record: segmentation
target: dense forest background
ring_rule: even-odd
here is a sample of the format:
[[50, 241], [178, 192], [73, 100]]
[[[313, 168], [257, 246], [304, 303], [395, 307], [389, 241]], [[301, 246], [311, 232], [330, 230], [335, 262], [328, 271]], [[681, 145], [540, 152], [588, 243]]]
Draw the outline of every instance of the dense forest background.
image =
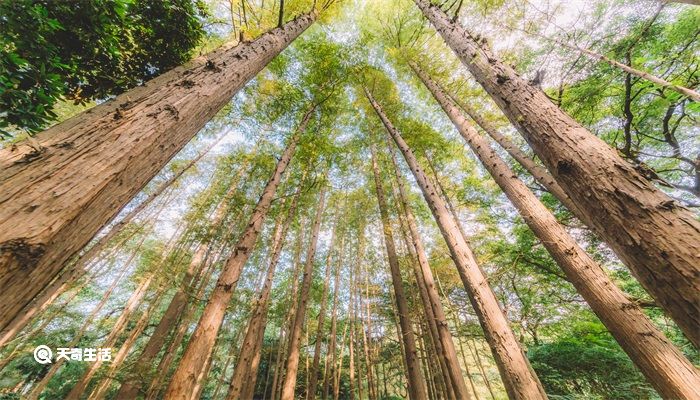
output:
[[[575, 1], [541, 0], [397, 0], [120, 0], [38, 1], [0, 1], [0, 245], [0, 291], [4, 292], [0, 338], [0, 399], [202, 398], [329, 399], [620, 399], [699, 398], [700, 266], [700, 99], [700, 6], [653, 0]], [[41, 345], [56, 348], [111, 348], [111, 360], [36, 362], [34, 350]], [[583, 161], [608, 151], [621, 171], [586, 175]], [[35, 249], [31, 240], [34, 234], [44, 242]]]

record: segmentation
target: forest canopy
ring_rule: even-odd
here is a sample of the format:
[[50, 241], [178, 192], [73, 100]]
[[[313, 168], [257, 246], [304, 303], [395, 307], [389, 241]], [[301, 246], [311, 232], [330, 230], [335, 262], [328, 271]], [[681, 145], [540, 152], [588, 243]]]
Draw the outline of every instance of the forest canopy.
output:
[[604, 0], [123, 0], [35, 1], [0, 2], [0, 336], [0, 399], [443, 399], [450, 400], [547, 399], [699, 399], [700, 392], [700, 6], [693, 1]]

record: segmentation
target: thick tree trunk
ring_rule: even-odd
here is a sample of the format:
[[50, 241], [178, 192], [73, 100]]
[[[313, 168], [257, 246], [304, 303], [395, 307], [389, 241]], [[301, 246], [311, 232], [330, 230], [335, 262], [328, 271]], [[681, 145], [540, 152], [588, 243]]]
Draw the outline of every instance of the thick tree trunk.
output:
[[321, 190], [309, 245], [306, 255], [305, 265], [299, 302], [294, 319], [293, 327], [290, 332], [288, 356], [286, 362], [286, 374], [282, 385], [281, 400], [293, 400], [295, 397], [295, 390], [300, 354], [300, 341], [308, 303], [310, 290], [311, 286], [314, 260], [317, 248], [318, 236], [325, 206], [325, 194], [326, 189], [324, 185]]
[[300, 134], [305, 128], [315, 107], [305, 114], [299, 127], [290, 139], [250, 218], [245, 230], [242, 234], [234, 248], [233, 253], [227, 261], [221, 273], [205, 307], [203, 313], [167, 390], [166, 397], [174, 399], [187, 399], [198, 382], [198, 375], [206, 365], [206, 361], [213, 350], [214, 344], [228, 305], [232, 296], [243, 267], [253, 250], [259, 233], [283, 174], [291, 160], [295, 150]]
[[257, 368], [252, 368], [255, 364], [254, 359], [259, 356], [263, 339], [271, 289], [274, 276], [282, 251], [289, 227], [295, 215], [301, 188], [295, 195], [284, 219], [280, 218], [274, 231], [272, 243], [272, 251], [265, 281], [256, 302], [256, 306], [252, 314], [246, 330], [246, 334], [233, 373], [228, 393], [226, 398], [233, 400], [249, 397], [241, 395], [245, 388], [254, 388], [257, 377]]
[[450, 214], [444, 202], [437, 194], [436, 189], [426, 176], [411, 150], [370, 93], [364, 89], [368, 99], [387, 130], [403, 154], [420, 187], [446, 242], [463, 283], [498, 364], [500, 373], [511, 399], [547, 399], [546, 395], [537, 377], [530, 366], [493, 293], [471, 250], [458, 229], [457, 222]]
[[543, 92], [531, 86], [512, 69], [503, 63], [484, 45], [427, 0], [413, 0], [474, 77], [491, 96], [526, 140], [560, 185], [580, 210], [583, 221], [605, 240], [662, 308], [671, 316], [685, 334], [696, 346], [700, 347], [700, 235], [700, 223], [690, 211], [679, 205], [657, 188], [617, 154], [615, 150], [595, 136], [552, 103]]
[[0, 329], [4, 328], [62, 269], [65, 261], [82, 248], [231, 98], [245, 84], [316, 20], [316, 12], [301, 16], [251, 42], [243, 42], [237, 46], [227, 45], [182, 67], [178, 67], [104, 104], [87, 111], [38, 135], [41, 151], [25, 145], [0, 151], [0, 281]]
[[415, 257], [417, 269], [416, 274], [419, 281], [419, 286], [424, 288], [427, 303], [426, 314], [433, 319], [437, 334], [435, 339], [440, 343], [437, 347], [438, 352], [442, 351], [442, 356], [447, 367], [448, 375], [457, 399], [469, 399], [469, 393], [462, 375], [458, 357], [443, 308], [436, 287], [423, 242], [419, 232], [417, 223], [408, 202], [408, 196], [398, 166], [394, 150], [390, 143], [387, 143], [398, 188], [397, 199], [401, 205], [401, 209], [404, 214], [412, 242], [413, 250], [410, 254]]
[[664, 397], [682, 399], [700, 398], [700, 375], [696, 369], [648, 318], [610, 279], [605, 272], [576, 242], [550, 212], [515, 174], [490, 146], [487, 140], [474, 129], [442, 89], [419, 68], [413, 64], [414, 71], [429, 90], [482, 163], [562, 270], [570, 281], [652, 385]]
[[427, 399], [425, 380], [421, 372], [416, 348], [415, 337], [411, 327], [412, 325], [401, 276], [400, 268], [396, 251], [392, 228], [378, 166], [374, 146], [372, 146], [372, 168], [374, 175], [376, 194], [382, 223], [384, 239], [390, 271], [401, 330], [401, 338], [404, 344], [404, 355], [406, 363], [409, 395], [412, 400]]

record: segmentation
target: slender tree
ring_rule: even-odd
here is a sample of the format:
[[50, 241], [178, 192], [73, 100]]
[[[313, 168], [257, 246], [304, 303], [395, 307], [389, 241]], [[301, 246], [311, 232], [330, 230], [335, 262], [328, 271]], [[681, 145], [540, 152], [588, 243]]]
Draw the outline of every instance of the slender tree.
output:
[[543, 399], [547, 398], [539, 380], [530, 366], [493, 293], [471, 250], [459, 231], [457, 223], [448, 211], [443, 199], [438, 196], [433, 183], [428, 179], [413, 153], [370, 92], [365, 88], [367, 98], [389, 134], [397, 145], [410, 167], [436, 220], [446, 242], [472, 305], [475, 310], [495, 358], [505, 386], [511, 399]]
[[416, 4], [475, 78], [494, 100], [527, 141], [552, 175], [580, 210], [583, 221], [605, 240], [655, 300], [674, 320], [685, 334], [696, 346], [700, 348], [700, 280], [697, 275], [700, 262], [700, 223], [690, 211], [679, 205], [657, 188], [617, 154], [615, 150], [594, 135], [551, 102], [542, 91], [530, 85], [511, 68], [499, 60], [488, 47], [428, 0], [413, 0]]
[[330, 244], [327, 255], [323, 289], [320, 301], [320, 309], [316, 320], [318, 324], [314, 346], [314, 354], [309, 375], [309, 383], [307, 387], [306, 399], [311, 400], [316, 398], [320, 361], [321, 351], [324, 335], [326, 317], [327, 301], [330, 283], [332, 269], [335, 241], [336, 229], [335, 227]]
[[318, 237], [321, 221], [325, 207], [325, 203], [326, 187], [322, 186], [320, 194], [316, 213], [313, 224], [309, 246], [306, 255], [305, 264], [299, 301], [293, 322], [293, 327], [290, 332], [288, 351], [285, 370], [286, 374], [283, 381], [280, 400], [293, 400], [295, 397], [295, 390], [300, 354], [300, 341], [309, 298], [309, 294], [311, 286], [314, 261], [317, 248]]
[[390, 155], [398, 190], [395, 196], [399, 202], [412, 240], [413, 250], [410, 255], [415, 258], [415, 263], [419, 285], [423, 287], [427, 302], [426, 313], [432, 317], [435, 327], [437, 340], [440, 344], [438, 350], [443, 352], [438, 356], [443, 357], [448, 371], [448, 378], [452, 383], [455, 396], [459, 399], [470, 397], [462, 375], [458, 357], [454, 345], [453, 338], [448, 326], [447, 321], [437, 290], [424, 246], [415, 217], [408, 203], [408, 196], [399, 169], [394, 149], [389, 142], [387, 147]]
[[[197, 276], [202, 274], [205, 268], [213, 264], [205, 262], [206, 257], [213, 249], [213, 244], [205, 241], [198, 244], [195, 250], [182, 279], [154, 331], [137, 360], [132, 369], [126, 376], [117, 394], [117, 398], [133, 398], [137, 396], [145, 381], [145, 377], [149, 375], [154, 360], [166, 342], [169, 334], [181, 319], [186, 310], [189, 297], [192, 292], [196, 291], [196, 286], [198, 282]], [[247, 166], [252, 159], [247, 156], [238, 168], [238, 172], [231, 181], [226, 192], [214, 211], [209, 227], [211, 232], [215, 232], [219, 230], [229, 210], [229, 202], [238, 189], [238, 183], [247, 170]]]
[[407, 369], [408, 387], [409, 395], [412, 400], [427, 399], [427, 391], [424, 378], [421, 374], [414, 335], [407, 302], [403, 286], [398, 258], [396, 252], [394, 238], [379, 170], [376, 158], [376, 152], [372, 144], [372, 169], [374, 176], [376, 194], [382, 223], [384, 240], [390, 271], [401, 331], [400, 335], [404, 345], [404, 356]]
[[269, 298], [272, 286], [272, 282], [281, 254], [287, 232], [295, 214], [300, 193], [300, 189], [294, 196], [285, 218], [279, 217], [273, 234], [271, 255], [265, 281], [258, 297], [247, 327], [246, 332], [231, 380], [227, 397], [229, 399], [248, 398], [242, 395], [244, 389], [254, 387], [257, 376], [257, 368], [254, 361], [260, 353], [269, 303]]
[[243, 267], [253, 250], [259, 233], [283, 174], [291, 160], [301, 133], [306, 127], [316, 107], [315, 104], [305, 113], [299, 126], [289, 139], [285, 149], [250, 218], [245, 230], [241, 235], [222, 271], [185, 352], [166, 392], [166, 398], [188, 398], [194, 387], [199, 383], [198, 374], [205, 369], [210, 356], [227, 307], [231, 299]]

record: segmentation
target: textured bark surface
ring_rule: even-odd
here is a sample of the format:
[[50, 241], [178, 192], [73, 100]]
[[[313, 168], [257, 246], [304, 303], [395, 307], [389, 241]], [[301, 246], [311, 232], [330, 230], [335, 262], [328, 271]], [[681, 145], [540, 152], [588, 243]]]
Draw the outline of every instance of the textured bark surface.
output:
[[169, 71], [140, 87], [133, 89], [106, 103], [91, 109], [38, 135], [37, 140], [43, 151], [36, 150], [27, 145], [0, 150], [0, 329], [4, 327], [28, 302], [60, 272], [65, 261], [82, 248], [231, 98], [235, 93], [316, 20], [314, 13], [304, 15], [249, 42], [244, 42], [237, 46], [225, 46], [184, 66]]
[[269, 305], [269, 299], [272, 287], [272, 283], [282, 251], [289, 227], [294, 217], [300, 193], [299, 190], [294, 196], [285, 218], [278, 220], [273, 236], [272, 245], [272, 250], [265, 281], [256, 301], [256, 306], [252, 313], [234, 370], [226, 398], [232, 400], [250, 397], [242, 394], [246, 389], [253, 390], [257, 377], [257, 366], [254, 360], [257, 356], [258, 362], [265, 328], [265, 323]]
[[[398, 192], [396, 197], [401, 204], [401, 209], [404, 214], [412, 242], [413, 250], [410, 254], [415, 258], [417, 269], [416, 273], [419, 286], [425, 295], [427, 301], [426, 314], [433, 318], [433, 324], [435, 328], [438, 353], [442, 353], [449, 378], [452, 384], [452, 389], [457, 399], [469, 399], [470, 396], [463, 377], [453, 339], [448, 326], [446, 316], [443, 309], [430, 267], [425, 249], [415, 217], [408, 203], [408, 196], [401, 176], [393, 147], [388, 142], [388, 150], [390, 154], [395, 177], [397, 182]], [[427, 321], [430, 329], [430, 321]]]
[[604, 271], [576, 242], [550, 212], [515, 174], [490, 146], [487, 140], [474, 129], [442, 89], [420, 69], [416, 67], [416, 72], [484, 166], [574, 286], [656, 390], [665, 398], [684, 399], [700, 399], [700, 375], [696, 369], [634, 303], [614, 284]]
[[495, 297], [484, 274], [481, 270], [471, 250], [459, 231], [457, 223], [448, 210], [443, 199], [438, 196], [435, 186], [428, 178], [423, 169], [418, 163], [413, 153], [371, 94], [365, 90], [368, 99], [390, 135], [403, 155], [419, 185], [445, 240], [471, 303], [475, 311], [498, 366], [500, 374], [510, 398], [528, 400], [547, 398], [539, 380], [533, 371]]
[[378, 166], [374, 146], [372, 146], [372, 168], [374, 176], [376, 194], [383, 230], [384, 240], [394, 293], [400, 328], [400, 335], [403, 342], [404, 356], [407, 372], [409, 398], [413, 400], [427, 399], [427, 390], [424, 377], [421, 372], [411, 320], [401, 277], [401, 273], [395, 246], [394, 237]]
[[644, 287], [674, 320], [685, 334], [696, 346], [700, 348], [700, 224], [691, 212], [674, 201], [647, 180], [608, 145], [574, 120], [550, 101], [542, 91], [530, 85], [511, 68], [503, 63], [485, 46], [428, 0], [414, 0], [448, 45], [524, 137], [552, 175], [580, 210], [582, 220], [606, 241]]
[[314, 221], [309, 246], [306, 255], [300, 295], [298, 304], [290, 333], [288, 348], [288, 355], [285, 364], [285, 368], [286, 374], [283, 380], [280, 400], [293, 400], [295, 397], [295, 389], [299, 363], [300, 351], [300, 343], [303, 325], [306, 314], [312, 280], [313, 267], [321, 221], [325, 207], [325, 193], [326, 189], [324, 185], [321, 191]]
[[227, 307], [232, 297], [243, 267], [253, 250], [263, 223], [283, 174], [292, 158], [300, 135], [308, 123], [315, 107], [306, 113], [298, 129], [289, 140], [285, 149], [279, 160], [271, 177], [267, 183], [258, 202], [249, 219], [245, 229], [241, 235], [223, 269], [212, 292], [197, 326], [189, 342], [181, 361], [172, 378], [165, 396], [172, 399], [187, 399], [201, 380], [201, 372], [208, 365], [207, 361], [211, 355]]
[[108, 232], [86, 251], [82, 254], [49, 285], [20, 312], [0, 333], [0, 347], [13, 338], [34, 316], [43, 311], [72, 284], [85, 275], [86, 271], [85, 264], [94, 259], [96, 255], [140, 213], [169, 188], [187, 171], [191, 168], [215, 146], [225, 135], [214, 141], [168, 179], [160, 184], [141, 202], [110, 228]]

